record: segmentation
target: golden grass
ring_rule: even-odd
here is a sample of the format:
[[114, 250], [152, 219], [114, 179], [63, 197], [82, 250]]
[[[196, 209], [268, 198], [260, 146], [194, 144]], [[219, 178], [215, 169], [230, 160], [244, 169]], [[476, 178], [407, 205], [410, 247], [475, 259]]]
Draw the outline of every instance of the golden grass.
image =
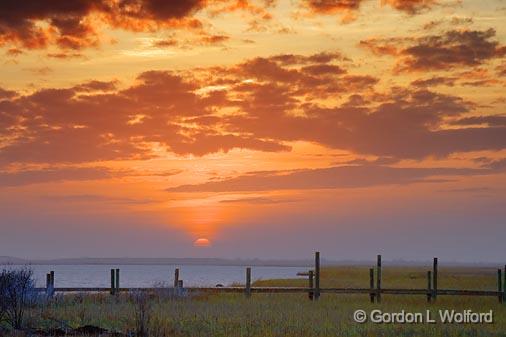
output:
[[[259, 337], [296, 336], [389, 337], [423, 337], [506, 336], [506, 304], [499, 304], [496, 297], [460, 297], [440, 296], [436, 303], [428, 304], [424, 296], [383, 295], [382, 304], [371, 304], [367, 295], [343, 295], [323, 294], [319, 302], [309, 302], [306, 294], [255, 294], [248, 300], [241, 294], [226, 294], [204, 295], [177, 300], [153, 295], [151, 302], [153, 307], [150, 336], [179, 336], [198, 337], [220, 336], [227, 337], [244, 336]], [[114, 297], [107, 295], [68, 295], [56, 299], [52, 304], [32, 310], [30, 314], [30, 323], [42, 326], [54, 326], [61, 323], [74, 327], [90, 324], [117, 331], [125, 332], [134, 330], [133, 307], [125, 295]], [[477, 312], [494, 311], [495, 324], [376, 324], [370, 323], [360, 324], [353, 321], [353, 312], [358, 309], [367, 310], [380, 309], [386, 312], [396, 312], [402, 310], [413, 312], [424, 312], [428, 309], [434, 312], [440, 309], [473, 310]], [[497, 277], [493, 269], [446, 268], [440, 270], [440, 288], [496, 290]], [[322, 287], [369, 287], [368, 269], [361, 267], [336, 267], [322, 269]], [[419, 268], [395, 268], [384, 268], [384, 288], [404, 287], [409, 288], [426, 288], [426, 270]], [[306, 279], [290, 280], [264, 280], [255, 282], [253, 286], [306, 286]]]

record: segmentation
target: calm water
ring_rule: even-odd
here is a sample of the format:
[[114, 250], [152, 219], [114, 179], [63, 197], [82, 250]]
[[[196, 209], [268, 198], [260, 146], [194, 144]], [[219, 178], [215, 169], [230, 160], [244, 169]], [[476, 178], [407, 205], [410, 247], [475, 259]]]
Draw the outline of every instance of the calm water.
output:
[[[52, 270], [55, 272], [55, 287], [110, 287], [110, 268], [120, 268], [120, 287], [151, 287], [162, 282], [173, 285], [174, 269], [180, 267], [180, 279], [184, 280], [184, 286], [214, 286], [218, 284], [229, 285], [236, 282], [245, 284], [245, 267], [235, 266], [185, 265], [181, 266], [169, 265], [33, 265], [32, 268], [38, 287], [45, 287], [46, 273]], [[309, 268], [303, 267], [252, 267], [252, 280], [279, 278], [296, 278], [296, 273]]]

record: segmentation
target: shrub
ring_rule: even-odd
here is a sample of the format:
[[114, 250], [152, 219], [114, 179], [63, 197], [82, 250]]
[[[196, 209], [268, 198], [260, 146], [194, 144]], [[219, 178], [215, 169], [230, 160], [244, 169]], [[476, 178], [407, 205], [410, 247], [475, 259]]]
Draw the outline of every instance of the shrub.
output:
[[134, 311], [134, 315], [136, 334], [139, 337], [147, 337], [149, 334], [149, 324], [151, 319], [152, 309], [152, 304], [150, 300], [150, 296], [146, 291], [142, 291], [131, 292], [130, 297], [133, 304]]
[[13, 329], [18, 329], [22, 328], [25, 311], [29, 306], [35, 303], [37, 296], [35, 289], [35, 283], [33, 277], [33, 271], [27, 267], [19, 269], [3, 269], [0, 273], [0, 321], [6, 321]]

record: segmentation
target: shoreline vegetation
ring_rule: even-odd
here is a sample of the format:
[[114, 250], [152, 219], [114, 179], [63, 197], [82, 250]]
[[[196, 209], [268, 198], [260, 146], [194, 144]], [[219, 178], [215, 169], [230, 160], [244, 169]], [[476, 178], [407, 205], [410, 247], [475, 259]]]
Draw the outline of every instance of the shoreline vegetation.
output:
[[[29, 304], [25, 311], [22, 326], [14, 329], [4, 322], [0, 331], [0, 336], [26, 337], [31, 336], [99, 336], [178, 337], [221, 336], [225, 337], [330, 336], [348, 337], [369, 336], [390, 336], [450, 337], [473, 336], [487, 337], [506, 336], [506, 304], [499, 304], [496, 298], [444, 296], [439, 296], [435, 303], [427, 303], [424, 296], [409, 296], [383, 295], [382, 304], [370, 303], [368, 295], [347, 295], [323, 294], [319, 301], [309, 301], [306, 294], [254, 294], [248, 299], [242, 294], [193, 294], [186, 296], [174, 296], [162, 286], [158, 290], [147, 293], [133, 292], [116, 295], [100, 294], [57, 294], [52, 299], [42, 298]], [[413, 312], [447, 310], [486, 312], [493, 311], [495, 323], [467, 324], [382, 324], [368, 322], [361, 325], [353, 321], [353, 312], [359, 309], [367, 311], [379, 309], [385, 312], [398, 312], [402, 310]], [[445, 267], [440, 269], [440, 284], [441, 288], [489, 290], [496, 288], [496, 275], [480, 268]], [[368, 268], [361, 266], [327, 267], [321, 269], [321, 287], [350, 287], [366, 284], [368, 280]], [[414, 267], [390, 267], [383, 270], [383, 280], [385, 287], [425, 287], [426, 273], [424, 268]], [[254, 282], [252, 286], [306, 286], [307, 279], [261, 280]]]

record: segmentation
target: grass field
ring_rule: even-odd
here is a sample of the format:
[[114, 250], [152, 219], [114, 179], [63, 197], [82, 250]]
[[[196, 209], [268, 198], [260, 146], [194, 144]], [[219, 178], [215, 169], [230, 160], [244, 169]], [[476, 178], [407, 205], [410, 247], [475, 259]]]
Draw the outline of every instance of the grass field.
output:
[[[310, 302], [305, 294], [254, 294], [249, 300], [240, 294], [199, 295], [178, 299], [152, 294], [149, 299], [149, 336], [179, 336], [198, 337], [221, 336], [225, 337], [244, 336], [268, 337], [273, 336], [332, 336], [353, 337], [357, 336], [378, 337], [399, 337], [408, 336], [427, 337], [506, 336], [506, 304], [500, 304], [496, 297], [470, 297], [440, 296], [436, 303], [428, 304], [425, 296], [383, 295], [381, 304], [370, 304], [368, 295], [345, 295], [323, 294], [319, 302]], [[127, 295], [114, 296], [103, 295], [73, 295], [57, 296], [51, 303], [29, 310], [28, 324], [40, 328], [71, 327], [94, 325], [127, 335], [136, 329], [136, 306]], [[380, 309], [384, 312], [396, 312], [403, 310], [410, 312], [424, 312], [428, 309], [436, 315], [439, 309], [472, 310], [476, 312], [494, 311], [494, 324], [399, 324], [355, 323], [352, 315], [358, 308], [369, 312], [374, 309]], [[497, 275], [494, 269], [442, 268], [440, 272], [439, 288], [497, 290]], [[369, 283], [368, 269], [361, 267], [335, 267], [322, 269], [322, 287], [367, 287]], [[426, 268], [386, 267], [383, 273], [383, 287], [426, 288]], [[253, 286], [306, 286], [306, 279], [290, 280], [262, 280], [255, 282]]]

